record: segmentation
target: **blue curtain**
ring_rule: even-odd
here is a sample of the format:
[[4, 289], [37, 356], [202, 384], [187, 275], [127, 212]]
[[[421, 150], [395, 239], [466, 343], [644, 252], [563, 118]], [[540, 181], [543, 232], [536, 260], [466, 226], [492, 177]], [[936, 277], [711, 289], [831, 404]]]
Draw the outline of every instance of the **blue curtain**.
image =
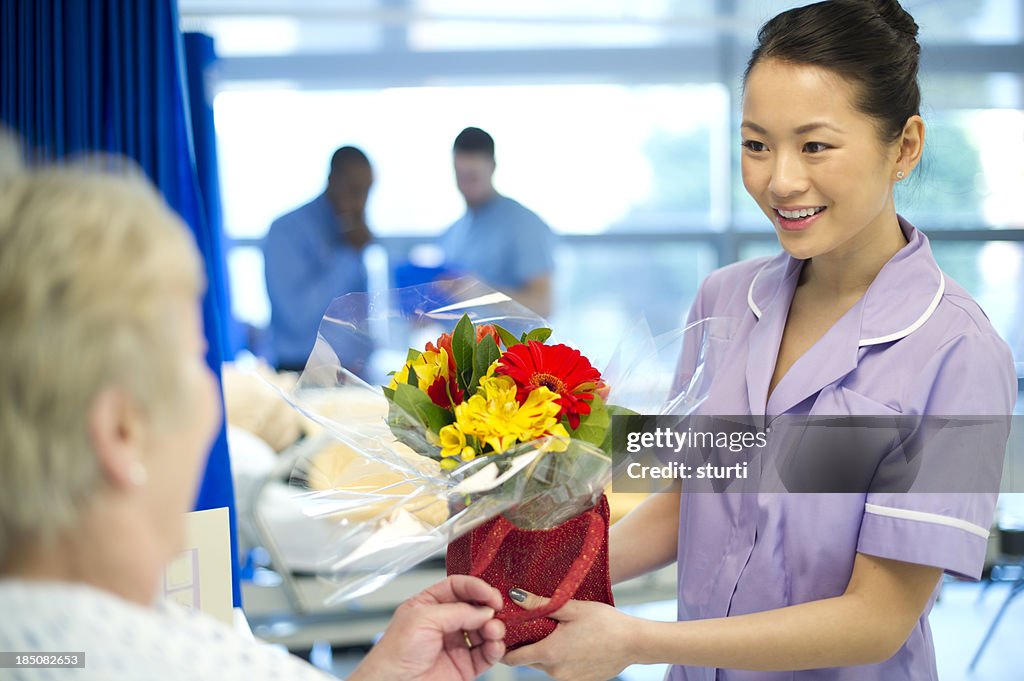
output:
[[[223, 230], [218, 163], [210, 73], [215, 69], [217, 59], [212, 36], [201, 33], [189, 32], [183, 34], [187, 89], [195, 165], [204, 215], [209, 228], [209, 247], [204, 249], [210, 267], [216, 269], [218, 309], [231, 310], [227, 285], [228, 278], [225, 264], [226, 245]], [[241, 329], [231, 314], [222, 314], [217, 320], [225, 357], [235, 357], [241, 348]]]
[[[215, 157], [206, 152], [204, 174], [198, 174], [185, 74], [184, 50], [175, 0], [1, 0], [0, 5], [0, 121], [20, 135], [31, 157], [51, 160], [82, 151], [104, 151], [129, 156], [139, 164], [190, 227], [205, 258], [209, 288], [203, 300], [204, 321], [210, 349], [206, 360], [218, 375], [227, 348], [226, 321], [229, 316], [219, 222]], [[211, 452], [195, 508], [229, 507], [231, 526], [235, 605], [240, 605], [236, 555], [234, 497], [225, 433], [223, 428]], [[206, 130], [201, 139], [211, 142], [213, 133]]]

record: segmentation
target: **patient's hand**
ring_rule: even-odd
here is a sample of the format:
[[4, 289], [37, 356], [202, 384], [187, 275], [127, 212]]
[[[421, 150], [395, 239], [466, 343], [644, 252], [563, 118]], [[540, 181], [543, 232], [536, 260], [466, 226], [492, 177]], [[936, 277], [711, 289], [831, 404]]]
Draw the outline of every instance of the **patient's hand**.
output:
[[350, 681], [372, 680], [377, 681], [469, 681], [486, 671], [504, 655], [504, 624], [494, 618], [495, 611], [502, 607], [502, 598], [498, 591], [479, 579], [457, 574], [409, 599], [399, 607], [383, 636], [352, 675]]

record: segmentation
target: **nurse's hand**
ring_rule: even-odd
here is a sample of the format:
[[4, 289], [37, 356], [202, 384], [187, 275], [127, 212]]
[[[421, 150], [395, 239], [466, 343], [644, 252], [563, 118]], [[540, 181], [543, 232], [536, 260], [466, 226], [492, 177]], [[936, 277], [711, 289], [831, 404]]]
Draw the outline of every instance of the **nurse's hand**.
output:
[[493, 617], [502, 606], [502, 598], [499, 592], [480, 579], [461, 575], [450, 577], [404, 602], [397, 610], [382, 637], [350, 677], [348, 681], [471, 681], [494, 665], [504, 654], [504, 624]]
[[[501, 662], [511, 666], [526, 665], [542, 671], [558, 681], [604, 681], [615, 677], [632, 662], [630, 637], [635, 619], [607, 604], [585, 601], [569, 601], [564, 607], [549, 616], [559, 622], [553, 633], [538, 643], [523, 647], [508, 653]], [[528, 593], [521, 606], [528, 609], [536, 608], [546, 603], [548, 599]]]

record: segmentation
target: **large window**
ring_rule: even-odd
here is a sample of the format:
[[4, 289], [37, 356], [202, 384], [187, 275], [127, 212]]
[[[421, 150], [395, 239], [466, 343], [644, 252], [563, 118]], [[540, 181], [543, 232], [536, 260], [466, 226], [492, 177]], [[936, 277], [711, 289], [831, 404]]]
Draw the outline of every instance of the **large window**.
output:
[[644, 85], [566, 85], [430, 87], [342, 91], [308, 91], [292, 89], [224, 91], [215, 100], [226, 225], [230, 237], [261, 237], [273, 218], [323, 191], [330, 154], [341, 144], [356, 144], [365, 150], [378, 171], [367, 217], [378, 235], [437, 234], [465, 210], [455, 187], [451, 166], [451, 143], [463, 127], [477, 124], [496, 138], [498, 163], [496, 186], [542, 215], [559, 233], [598, 233], [610, 230], [677, 230], [682, 223], [694, 229], [709, 229], [713, 194], [711, 146], [724, 137], [728, 97], [722, 85]]
[[[220, 92], [215, 101], [227, 235], [244, 242], [229, 254], [235, 315], [257, 327], [269, 321], [269, 309], [262, 281], [262, 256], [254, 242], [262, 237], [274, 218], [323, 192], [330, 155], [340, 144], [357, 144], [369, 155], [376, 169], [376, 181], [368, 208], [369, 224], [379, 236], [437, 235], [465, 209], [456, 188], [451, 167], [451, 142], [462, 127], [472, 124], [485, 128], [496, 137], [498, 164], [496, 187], [536, 211], [560, 234], [596, 234], [611, 231], [676, 232], [682, 227], [693, 230], [724, 229], [723, 211], [711, 207], [724, 186], [722, 170], [712, 162], [712, 143], [724, 137], [728, 97], [722, 85], [633, 86], [605, 85], [399, 88], [368, 91], [241, 90]], [[573, 275], [558, 276], [560, 308], [568, 310], [584, 290]], [[580, 259], [574, 255], [564, 261], [568, 273]], [[614, 260], [615, 253], [606, 249], [606, 259]], [[611, 272], [602, 265], [592, 272]]]
[[632, 325], [642, 318], [656, 335], [683, 326], [690, 302], [695, 298], [700, 282], [719, 264], [715, 250], [708, 243], [664, 242], [640, 242], [575, 239], [561, 245], [556, 252], [555, 298], [552, 322], [563, 338], [587, 348], [588, 353], [599, 365], [610, 358], [618, 343]]
[[[223, 58], [215, 102], [226, 227], [235, 244], [229, 256], [236, 316], [253, 325], [265, 325], [268, 315], [258, 243], [273, 218], [322, 192], [330, 153], [342, 143], [366, 149], [378, 172], [368, 217], [382, 244], [371, 256], [372, 280], [386, 287], [392, 267], [416, 244], [429, 241], [464, 210], [452, 177], [450, 147], [455, 134], [467, 124], [487, 128], [498, 142], [498, 188], [538, 212], [559, 233], [554, 318], [566, 336], [603, 353], [632, 315], [642, 312], [661, 326], [679, 323], [704, 275], [715, 266], [778, 250], [769, 224], [743, 189], [739, 168], [740, 76], [760, 22], [801, 2], [786, 0], [596, 0], [475, 2], [467, 0], [262, 1], [248, 15], [228, 0], [181, 0], [182, 14], [215, 34]], [[1024, 181], [1024, 3], [1020, 0], [904, 0], [921, 25], [923, 114], [928, 127], [925, 162], [897, 192], [897, 209], [929, 234], [943, 268], [977, 297], [1024, 362], [1024, 203], [1018, 198]]]
[[711, 45], [715, 36], [701, 27], [715, 16], [714, 0], [691, 0], [685, 3], [671, 0], [646, 0], [638, 3], [619, 0], [507, 0], [482, 3], [477, 0], [416, 0], [413, 4], [425, 16], [410, 27], [410, 47], [423, 50], [447, 49], [474, 50], [504, 48], [523, 50], [545, 47], [648, 47], [681, 42]]

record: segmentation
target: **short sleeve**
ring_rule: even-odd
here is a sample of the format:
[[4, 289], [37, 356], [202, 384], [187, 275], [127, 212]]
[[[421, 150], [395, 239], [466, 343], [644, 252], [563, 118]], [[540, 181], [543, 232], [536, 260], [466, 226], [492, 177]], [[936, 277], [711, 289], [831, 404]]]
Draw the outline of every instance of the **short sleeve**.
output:
[[997, 497], [1016, 390], [1015, 370], [1008, 346], [993, 332], [960, 335], [940, 348], [908, 387], [907, 403], [924, 406], [905, 447], [892, 456], [910, 457], [916, 468], [914, 481], [907, 491], [869, 491], [857, 546], [860, 553], [941, 568], [954, 575], [977, 579], [981, 574]]
[[281, 225], [280, 220], [276, 220], [270, 227], [261, 244], [264, 261], [264, 269], [268, 294], [273, 305], [278, 295], [281, 284], [281, 270], [288, 261], [295, 258], [295, 240], [289, 240], [284, 233], [285, 229]]
[[515, 235], [512, 278], [518, 281], [518, 287], [526, 286], [531, 280], [550, 275], [554, 269], [554, 236], [548, 225], [538, 216], [525, 208]]
[[463, 243], [468, 219], [467, 215], [463, 215], [444, 231], [438, 238], [438, 244], [444, 255], [446, 266], [454, 268], [464, 247]]

